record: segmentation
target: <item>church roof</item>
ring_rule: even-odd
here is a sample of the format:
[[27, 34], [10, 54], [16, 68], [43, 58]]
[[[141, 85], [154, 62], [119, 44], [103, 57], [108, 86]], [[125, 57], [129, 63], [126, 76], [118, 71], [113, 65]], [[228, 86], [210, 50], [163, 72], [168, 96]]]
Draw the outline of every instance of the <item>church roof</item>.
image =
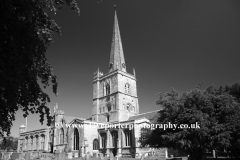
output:
[[115, 12], [114, 23], [113, 34], [111, 47], [110, 60], [109, 68], [109, 72], [113, 71], [117, 69], [121, 70], [126, 72], [126, 66], [123, 51], [122, 43], [120, 33], [118, 21], [117, 16], [116, 10]]
[[75, 119], [75, 117], [68, 116], [64, 116], [64, 119], [66, 123], [69, 123]]
[[136, 120], [141, 118], [145, 118], [151, 121], [154, 121], [156, 118], [158, 114], [159, 110], [155, 110], [157, 111], [153, 111], [140, 114], [130, 117], [129, 118], [128, 120]]

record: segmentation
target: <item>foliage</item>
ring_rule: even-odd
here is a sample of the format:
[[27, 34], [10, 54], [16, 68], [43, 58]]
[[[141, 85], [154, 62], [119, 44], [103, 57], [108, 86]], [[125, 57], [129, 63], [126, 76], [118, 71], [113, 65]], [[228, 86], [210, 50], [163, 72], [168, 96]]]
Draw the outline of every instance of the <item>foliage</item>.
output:
[[50, 97], [42, 90], [41, 85], [44, 88], [51, 86], [53, 91], [57, 96], [57, 85], [58, 85], [56, 76], [52, 73], [52, 67], [46, 61], [46, 56], [45, 54], [47, 49], [53, 40], [53, 34], [61, 34], [60, 28], [53, 19], [48, 16], [46, 9], [55, 12], [63, 6], [64, 2], [79, 14], [80, 11], [75, 0], [5, 0], [0, 2], [0, 8], [1, 12], [0, 17], [0, 80], [0, 137], [10, 134], [10, 129], [12, 125], [12, 121], [15, 120], [15, 114], [20, 108], [24, 113], [24, 118], [30, 113], [40, 113], [40, 122], [43, 123], [45, 114], [47, 116], [48, 124], [50, 124], [51, 118], [49, 114], [49, 109], [46, 104], [50, 101]]
[[5, 140], [3, 140], [0, 144], [0, 149], [3, 150], [17, 150], [18, 143], [18, 139], [10, 136], [8, 137], [6, 137]]
[[[142, 146], [165, 147], [184, 150], [188, 154], [190, 155], [190, 159], [194, 159], [199, 160], [205, 157], [206, 149], [212, 150], [213, 149], [219, 150], [224, 149], [231, 149], [240, 145], [239, 144], [240, 110], [240, 106], [235, 97], [230, 94], [225, 88], [216, 89], [212, 86], [208, 87], [205, 91], [201, 91], [201, 84], [189, 92], [187, 92], [180, 94], [176, 91], [172, 90], [168, 93], [164, 94], [160, 93], [157, 104], [161, 105], [164, 109], [159, 112], [157, 123], [162, 124], [177, 124], [177, 129], [173, 129], [169, 128], [165, 130], [160, 128], [156, 129], [152, 131], [148, 129], [142, 129], [140, 141]], [[200, 123], [200, 128], [196, 128], [190, 124]], [[191, 128], [180, 128], [181, 124], [186, 124]], [[239, 157], [239, 154], [234, 156]]]

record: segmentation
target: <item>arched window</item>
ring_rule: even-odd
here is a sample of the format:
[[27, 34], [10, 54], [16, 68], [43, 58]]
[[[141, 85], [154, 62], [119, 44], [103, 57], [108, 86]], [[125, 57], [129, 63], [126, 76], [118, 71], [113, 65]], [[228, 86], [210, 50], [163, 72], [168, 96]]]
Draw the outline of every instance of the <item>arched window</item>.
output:
[[102, 133], [101, 136], [101, 144], [102, 142], [101, 146], [102, 148], [106, 148], [106, 139], [107, 141], [106, 137], [106, 133]]
[[132, 142], [131, 144], [132, 140], [132, 136], [131, 131], [127, 130], [123, 133], [125, 133], [125, 146], [131, 146]]
[[64, 132], [63, 128], [61, 128], [59, 134], [59, 144], [64, 144]]
[[110, 86], [108, 82], [105, 87], [106, 91], [106, 95], [109, 95], [110, 93]]
[[26, 137], [25, 140], [25, 150], [28, 150], [28, 137]]
[[38, 148], [39, 145], [38, 140], [39, 142], [39, 138], [37, 134], [36, 136], [36, 150], [38, 150], [39, 146]]
[[73, 145], [73, 150], [79, 150], [79, 133], [77, 128], [75, 128], [74, 131], [74, 136], [73, 141], [74, 147]]
[[33, 145], [33, 137], [31, 135], [30, 148], [32, 150], [34, 150]]
[[112, 134], [112, 147], [115, 148], [117, 147], [117, 143], [118, 135], [116, 131], [113, 131]]
[[43, 150], [44, 149], [45, 137], [44, 135], [41, 135], [41, 149]]
[[99, 148], [99, 143], [97, 139], [94, 139], [93, 144], [93, 150], [98, 150]]
[[125, 93], [128, 94], [129, 94], [130, 90], [130, 85], [131, 84], [127, 83], [125, 85]]

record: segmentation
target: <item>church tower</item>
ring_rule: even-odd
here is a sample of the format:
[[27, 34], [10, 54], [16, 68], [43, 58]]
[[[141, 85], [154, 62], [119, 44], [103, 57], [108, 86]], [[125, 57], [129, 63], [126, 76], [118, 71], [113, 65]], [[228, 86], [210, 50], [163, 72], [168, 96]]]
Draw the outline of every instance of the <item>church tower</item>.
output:
[[122, 44], [116, 10], [115, 12], [113, 34], [111, 47], [109, 68], [108, 73], [104, 74], [99, 71], [99, 69], [94, 73], [93, 84], [93, 102], [92, 117], [92, 121], [101, 122], [112, 122], [123, 121], [128, 120], [128, 118], [139, 113], [139, 107], [138, 102], [136, 82], [135, 72], [134, 70], [134, 75], [127, 73]]

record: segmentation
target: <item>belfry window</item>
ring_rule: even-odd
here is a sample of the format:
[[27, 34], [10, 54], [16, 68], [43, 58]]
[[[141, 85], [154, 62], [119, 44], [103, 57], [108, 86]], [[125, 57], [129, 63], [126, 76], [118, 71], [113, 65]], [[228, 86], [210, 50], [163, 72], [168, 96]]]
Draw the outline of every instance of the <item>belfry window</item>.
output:
[[129, 94], [130, 90], [130, 85], [131, 84], [127, 83], [125, 85], [125, 93], [128, 94]]
[[36, 148], [34, 149], [38, 150], [38, 140], [39, 138], [37, 134], [36, 137]]
[[33, 145], [33, 137], [31, 137], [31, 144], [30, 142], [31, 146], [31, 148], [30, 146], [31, 150], [34, 150]]
[[110, 93], [110, 85], [107, 83], [105, 87], [106, 91], [106, 95], [109, 95]]
[[41, 137], [41, 149], [43, 150], [44, 149], [45, 137], [43, 134]]
[[73, 143], [74, 145], [73, 146], [73, 150], [79, 150], [79, 133], [77, 128], [74, 129], [74, 133], [73, 137], [74, 135], [73, 139]]
[[97, 139], [94, 139], [93, 144], [93, 150], [98, 150], [99, 148], [99, 143]]

